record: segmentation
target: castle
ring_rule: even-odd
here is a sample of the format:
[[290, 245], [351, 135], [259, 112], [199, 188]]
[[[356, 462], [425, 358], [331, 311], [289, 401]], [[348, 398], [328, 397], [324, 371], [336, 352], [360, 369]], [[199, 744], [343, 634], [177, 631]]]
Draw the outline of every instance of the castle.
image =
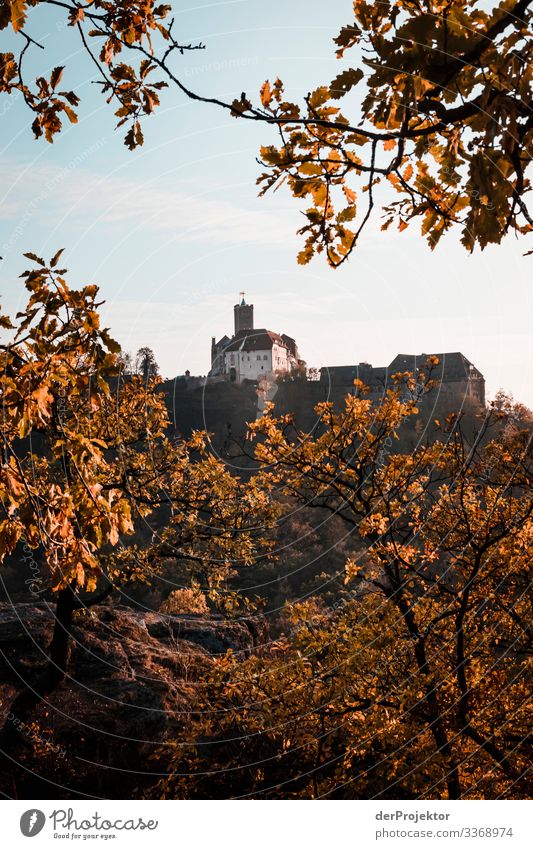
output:
[[[225, 334], [218, 342], [212, 336], [210, 380], [227, 381], [236, 384], [249, 383], [259, 383], [276, 375], [290, 374], [296, 371], [305, 373], [305, 362], [300, 358], [295, 340], [285, 334], [279, 334], [264, 328], [254, 328], [254, 306], [245, 302], [243, 292], [234, 308], [234, 334], [231, 338]], [[320, 383], [327, 395], [328, 387], [352, 389], [354, 380], [359, 379], [369, 388], [371, 396], [382, 394], [392, 385], [392, 376], [398, 373], [410, 372], [416, 375], [426, 364], [429, 355], [398, 354], [387, 367], [375, 367], [365, 361], [356, 365], [325, 367], [320, 368]], [[480, 371], [460, 352], [449, 352], [430, 355], [438, 358], [438, 365], [432, 368], [431, 377], [440, 400], [445, 403], [460, 404], [469, 398], [474, 404], [485, 405], [485, 380]]]
[[424, 353], [419, 355], [399, 354], [386, 367], [375, 367], [365, 362], [350, 366], [324, 367], [320, 369], [320, 381], [327, 386], [340, 386], [351, 387], [355, 379], [361, 380], [369, 389], [371, 394], [381, 394], [392, 384], [392, 376], [399, 373], [409, 372], [415, 375], [425, 366], [429, 355], [438, 358], [438, 365], [432, 368], [430, 376], [435, 386], [434, 390], [442, 401], [461, 403], [467, 398], [478, 404], [485, 406], [485, 380], [481, 372], [460, 352], [429, 354]]
[[305, 363], [299, 357], [298, 349], [294, 339], [285, 334], [281, 334], [262, 328], [254, 328], [254, 308], [252, 304], [247, 304], [244, 299], [244, 293], [241, 293], [241, 301], [234, 306], [234, 334], [231, 338], [225, 335], [218, 341], [212, 336], [210, 378], [224, 379], [234, 383], [240, 384], [246, 381], [257, 382], [275, 375], [288, 374], [300, 368], [305, 367]]

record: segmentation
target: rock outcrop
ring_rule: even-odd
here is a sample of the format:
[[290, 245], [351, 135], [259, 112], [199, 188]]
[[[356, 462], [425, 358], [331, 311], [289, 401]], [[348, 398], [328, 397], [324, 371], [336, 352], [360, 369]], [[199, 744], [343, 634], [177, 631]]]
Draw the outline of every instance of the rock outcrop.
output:
[[[197, 703], [202, 676], [208, 671], [215, 657], [229, 650], [243, 654], [259, 649], [267, 640], [266, 626], [261, 618], [230, 620], [215, 616], [167, 615], [116, 605], [102, 605], [77, 615], [68, 674], [62, 682], [36, 709], [34, 714], [21, 730], [23, 749], [20, 768], [12, 773], [13, 789], [4, 791], [20, 798], [124, 797], [157, 780], [157, 764], [151, 762], [155, 752], [167, 741], [183, 738], [187, 722]], [[24, 684], [33, 684], [47, 659], [47, 651], [54, 625], [53, 608], [43, 604], [0, 605], [0, 693], [2, 721], [9, 721], [11, 700]]]

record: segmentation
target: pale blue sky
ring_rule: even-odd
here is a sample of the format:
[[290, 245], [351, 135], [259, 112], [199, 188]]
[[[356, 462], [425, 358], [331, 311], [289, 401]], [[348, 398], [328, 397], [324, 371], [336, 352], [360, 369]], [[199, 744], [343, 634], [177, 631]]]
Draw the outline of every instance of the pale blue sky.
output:
[[[510, 237], [504, 245], [468, 256], [452, 235], [431, 253], [415, 229], [380, 234], [378, 218], [348, 265], [333, 272], [320, 259], [303, 268], [297, 266], [299, 206], [282, 191], [260, 200], [256, 195], [258, 145], [275, 141], [275, 130], [238, 121], [213, 107], [191, 103], [171, 88], [162, 92], [162, 109], [144, 124], [145, 146], [130, 154], [114, 129], [114, 117], [90, 81], [95, 77], [88, 59], [80, 52], [74, 34], [61, 26], [62, 13], [37, 12], [32, 15], [28, 33], [45, 41], [47, 52], [34, 51], [27, 68], [43, 74], [56, 64], [67, 64], [64, 86], [80, 86], [80, 124], [66, 130], [53, 145], [32, 140], [29, 114], [17, 98], [0, 103], [2, 127], [0, 165], [2, 193], [0, 212], [0, 295], [9, 312], [22, 307], [24, 294], [17, 276], [25, 266], [20, 253], [31, 250], [50, 255], [63, 246], [72, 284], [98, 283], [107, 302], [105, 319], [126, 349], [151, 345], [166, 377], [190, 370], [204, 375], [208, 369], [210, 338], [232, 330], [232, 307], [241, 289], [255, 305], [256, 324], [296, 337], [305, 360], [316, 366], [368, 361], [383, 366], [397, 353], [462, 350], [486, 376], [489, 394], [502, 385], [533, 407], [532, 259], [521, 256], [531, 245]], [[244, 91], [255, 96], [264, 78], [282, 76], [291, 99], [300, 98], [315, 84], [331, 80], [340, 70], [330, 39], [351, 16], [349, 0], [297, 0], [237, 1], [176, 6], [176, 25], [184, 41], [202, 39], [208, 49], [175, 58], [175, 69], [192, 89], [230, 99]]]

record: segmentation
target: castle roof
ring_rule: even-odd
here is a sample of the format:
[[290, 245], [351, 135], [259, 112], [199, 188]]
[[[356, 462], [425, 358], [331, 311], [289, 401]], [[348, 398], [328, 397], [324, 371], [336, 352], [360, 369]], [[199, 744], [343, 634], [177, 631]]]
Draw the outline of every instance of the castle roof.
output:
[[[395, 374], [408, 371], [413, 373], [425, 366], [429, 355], [424, 353], [419, 355], [403, 354], [398, 354], [387, 367], [374, 367], [368, 363], [360, 363], [356, 365], [325, 367], [321, 369], [321, 380], [330, 381], [341, 384], [351, 384], [354, 379], [359, 379], [368, 385], [378, 384], [385, 385], [390, 377]], [[481, 372], [460, 352], [450, 352], [432, 354], [438, 358], [438, 365], [431, 368], [431, 379], [448, 382], [468, 380], [470, 378], [483, 379]]]
[[[474, 366], [461, 352], [449, 352], [430, 355], [437, 357], [439, 361], [438, 365], [432, 368], [431, 376], [435, 379], [443, 379], [449, 381], [469, 379], [471, 376], [482, 377], [481, 373]], [[398, 354], [389, 365], [387, 370], [390, 375], [398, 372], [411, 371], [424, 367], [429, 355], [425, 354], [417, 355]]]
[[295, 357], [297, 356], [297, 347], [295, 339], [283, 333], [281, 337], [286, 346], [291, 354]]
[[226, 352], [239, 351], [253, 352], [257, 351], [270, 350], [276, 344], [284, 348], [288, 347], [280, 335], [272, 331], [265, 329], [246, 329], [238, 331], [226, 348]]

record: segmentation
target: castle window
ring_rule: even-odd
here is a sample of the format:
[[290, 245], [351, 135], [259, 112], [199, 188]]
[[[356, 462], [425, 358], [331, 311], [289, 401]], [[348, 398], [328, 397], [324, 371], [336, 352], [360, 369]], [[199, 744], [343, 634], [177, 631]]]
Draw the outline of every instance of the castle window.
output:
[[257, 355], [257, 359], [258, 361], [262, 358], [261, 357], [260, 355]]
[[266, 354], [264, 355], [263, 356], [263, 360], [267, 360], [268, 358]]

